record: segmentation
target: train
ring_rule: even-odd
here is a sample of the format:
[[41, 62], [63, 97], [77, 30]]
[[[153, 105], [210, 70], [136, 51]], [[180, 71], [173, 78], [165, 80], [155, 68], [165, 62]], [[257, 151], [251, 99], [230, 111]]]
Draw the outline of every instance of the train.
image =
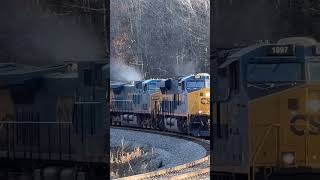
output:
[[109, 150], [108, 145], [107, 134], [108, 124], [106, 120], [108, 115], [105, 109], [107, 108], [105, 97], [105, 93], [107, 86], [106, 61], [85, 61], [81, 62], [66, 62], [63, 64], [48, 66], [34, 66], [15, 63], [0, 63], [0, 179], [9, 179], [13, 173], [23, 174], [27, 179], [53, 179], [60, 177], [59, 179], [97, 179], [105, 179], [109, 177], [107, 173], [109, 164], [107, 159]]
[[211, 70], [214, 74], [212, 100], [214, 105], [213, 122], [213, 158], [211, 166], [214, 179], [244, 179], [248, 180], [263, 179], [313, 179], [319, 179], [320, 175], [320, 115], [320, 44], [314, 39], [302, 37], [283, 38], [274, 43], [262, 43], [220, 51], [214, 58], [215, 66], [211, 66]]
[[152, 79], [130, 82], [111, 82], [110, 87], [110, 111], [111, 121], [113, 125], [130, 126], [145, 128], [156, 129], [162, 131], [169, 131], [193, 135], [194, 136], [209, 137], [210, 107], [210, 75], [206, 73], [198, 73], [180, 77], [164, 79]]

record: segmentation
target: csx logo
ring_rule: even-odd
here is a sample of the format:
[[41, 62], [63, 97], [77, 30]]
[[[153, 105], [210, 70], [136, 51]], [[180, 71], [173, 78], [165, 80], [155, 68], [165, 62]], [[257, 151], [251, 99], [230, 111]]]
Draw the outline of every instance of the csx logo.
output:
[[209, 104], [210, 103], [209, 99], [205, 98], [201, 98], [201, 103], [204, 104]]
[[320, 135], [320, 116], [319, 114], [315, 115], [316, 114], [311, 115], [307, 115], [300, 114], [296, 115], [290, 120], [290, 130], [295, 134], [299, 136], [302, 136], [306, 134], [304, 133], [307, 133], [311, 135]]

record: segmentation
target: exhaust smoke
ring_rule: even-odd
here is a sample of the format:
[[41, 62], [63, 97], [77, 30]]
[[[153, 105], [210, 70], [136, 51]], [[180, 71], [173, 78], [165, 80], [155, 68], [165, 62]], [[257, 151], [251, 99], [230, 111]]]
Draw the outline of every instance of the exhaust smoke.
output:
[[110, 64], [110, 70], [111, 80], [114, 81], [127, 81], [125, 82], [134, 81], [139, 81], [143, 79], [143, 75], [137, 70], [133, 67], [131, 67], [128, 65], [119, 60], [117, 60], [111, 59]]

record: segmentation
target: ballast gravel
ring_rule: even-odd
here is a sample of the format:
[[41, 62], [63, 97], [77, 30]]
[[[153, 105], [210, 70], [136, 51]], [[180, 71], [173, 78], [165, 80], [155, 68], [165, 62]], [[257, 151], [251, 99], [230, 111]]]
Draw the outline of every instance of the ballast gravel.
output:
[[155, 134], [143, 132], [126, 130], [110, 128], [110, 146], [112, 147], [121, 146], [121, 143], [124, 142], [133, 146], [147, 147], [153, 149], [154, 153], [158, 154], [154, 160], [155, 161], [161, 161], [162, 166], [159, 169], [167, 168], [191, 162], [200, 159], [206, 155], [206, 149], [200, 145], [196, 143], [183, 139]]

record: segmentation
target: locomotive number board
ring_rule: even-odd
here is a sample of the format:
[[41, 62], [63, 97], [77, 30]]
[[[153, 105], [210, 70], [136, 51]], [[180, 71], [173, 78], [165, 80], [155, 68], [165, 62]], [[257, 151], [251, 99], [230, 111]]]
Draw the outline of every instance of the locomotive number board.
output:
[[293, 56], [295, 52], [295, 50], [294, 45], [277, 45], [273, 46], [269, 46], [267, 50], [269, 56]]

